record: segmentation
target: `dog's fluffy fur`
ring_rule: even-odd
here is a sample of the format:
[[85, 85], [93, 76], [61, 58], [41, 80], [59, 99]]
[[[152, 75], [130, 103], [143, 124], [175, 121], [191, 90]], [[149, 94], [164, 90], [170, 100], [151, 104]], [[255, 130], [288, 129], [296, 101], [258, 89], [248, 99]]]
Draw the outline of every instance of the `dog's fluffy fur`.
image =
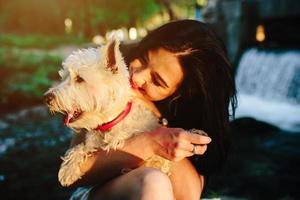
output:
[[[100, 148], [105, 150], [116, 149], [124, 144], [125, 140], [133, 136], [159, 127], [158, 119], [153, 112], [148, 109], [137, 100], [133, 95], [129, 80], [129, 73], [120, 51], [118, 41], [114, 40], [102, 47], [85, 49], [74, 52], [63, 63], [63, 69], [58, 72], [62, 78], [62, 82], [55, 87], [51, 88], [46, 92], [46, 96], [50, 94], [52, 98], [48, 99], [48, 105], [51, 112], [60, 112], [66, 115], [65, 124], [76, 131], [86, 129], [85, 141], [68, 150], [65, 155], [58, 174], [59, 181], [64, 186], [69, 186], [82, 177], [82, 173], [79, 166], [86, 161], [87, 157]], [[112, 120], [122, 112], [129, 101], [133, 101], [131, 111], [121, 122], [108, 131], [102, 132], [94, 130], [97, 126]], [[170, 171], [170, 162], [158, 156], [156, 156], [144, 162], [146, 166], [157, 168], [168, 174]]]

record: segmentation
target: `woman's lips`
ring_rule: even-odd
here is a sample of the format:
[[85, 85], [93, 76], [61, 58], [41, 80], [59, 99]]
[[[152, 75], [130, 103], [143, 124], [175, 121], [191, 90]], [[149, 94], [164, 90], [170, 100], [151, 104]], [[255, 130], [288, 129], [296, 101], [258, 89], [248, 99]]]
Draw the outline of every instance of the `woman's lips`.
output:
[[132, 88], [135, 89], [139, 89], [138, 85], [131, 79], [130, 78], [130, 83]]
[[130, 82], [132, 89], [136, 90], [143, 95], [146, 95], [146, 91], [142, 88], [141, 88], [131, 79], [130, 78]]
[[145, 96], [147, 94], [145, 90], [141, 88], [138, 88], [138, 91]]

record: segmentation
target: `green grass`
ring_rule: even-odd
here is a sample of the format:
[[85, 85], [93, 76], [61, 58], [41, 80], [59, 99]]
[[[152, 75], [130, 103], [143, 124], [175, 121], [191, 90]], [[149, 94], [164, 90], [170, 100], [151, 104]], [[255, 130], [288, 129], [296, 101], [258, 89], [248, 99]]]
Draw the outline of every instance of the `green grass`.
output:
[[29, 102], [35, 102], [39, 101], [42, 97], [44, 93], [51, 85], [52, 81], [58, 78], [57, 72], [61, 67], [61, 63], [63, 58], [59, 55], [54, 55], [50, 54], [45, 51], [25, 51], [21, 49], [17, 48], [0, 48], [0, 88], [1, 86], [0, 97], [1, 107], [7, 108], [10, 107], [15, 107], [13, 108], [22, 107], [32, 103]]
[[88, 42], [82, 37], [77, 37], [74, 35], [56, 36], [36, 34], [22, 35], [3, 33], [0, 36], [0, 89], [1, 87], [0, 96], [0, 108], [2, 111], [22, 108], [32, 104], [41, 103], [41, 100], [44, 93], [51, 85], [52, 81], [58, 79], [58, 75], [57, 71], [61, 68], [62, 56], [60, 55], [48, 54], [49, 51], [60, 47], [69, 45], [73, 46], [75, 45], [80, 46]]

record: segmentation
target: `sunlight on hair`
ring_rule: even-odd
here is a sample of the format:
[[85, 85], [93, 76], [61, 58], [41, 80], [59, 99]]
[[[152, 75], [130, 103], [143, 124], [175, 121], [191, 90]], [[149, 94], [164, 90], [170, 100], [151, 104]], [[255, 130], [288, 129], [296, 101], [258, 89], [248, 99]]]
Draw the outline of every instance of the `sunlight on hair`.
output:
[[183, 51], [175, 53], [176, 56], [181, 56], [188, 55], [198, 50], [193, 49], [195, 50], [191, 49], [193, 48], [188, 48], [190, 49], [187, 49]]

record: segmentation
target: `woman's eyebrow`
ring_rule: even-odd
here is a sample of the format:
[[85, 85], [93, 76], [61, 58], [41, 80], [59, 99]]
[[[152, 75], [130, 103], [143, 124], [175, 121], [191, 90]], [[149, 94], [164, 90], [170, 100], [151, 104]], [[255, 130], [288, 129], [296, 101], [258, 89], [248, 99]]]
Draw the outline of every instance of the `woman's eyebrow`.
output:
[[156, 78], [160, 80], [160, 81], [163, 85], [165, 87], [169, 88], [168, 84], [164, 81], [162, 77], [156, 72], [152, 73], [154, 74]]

